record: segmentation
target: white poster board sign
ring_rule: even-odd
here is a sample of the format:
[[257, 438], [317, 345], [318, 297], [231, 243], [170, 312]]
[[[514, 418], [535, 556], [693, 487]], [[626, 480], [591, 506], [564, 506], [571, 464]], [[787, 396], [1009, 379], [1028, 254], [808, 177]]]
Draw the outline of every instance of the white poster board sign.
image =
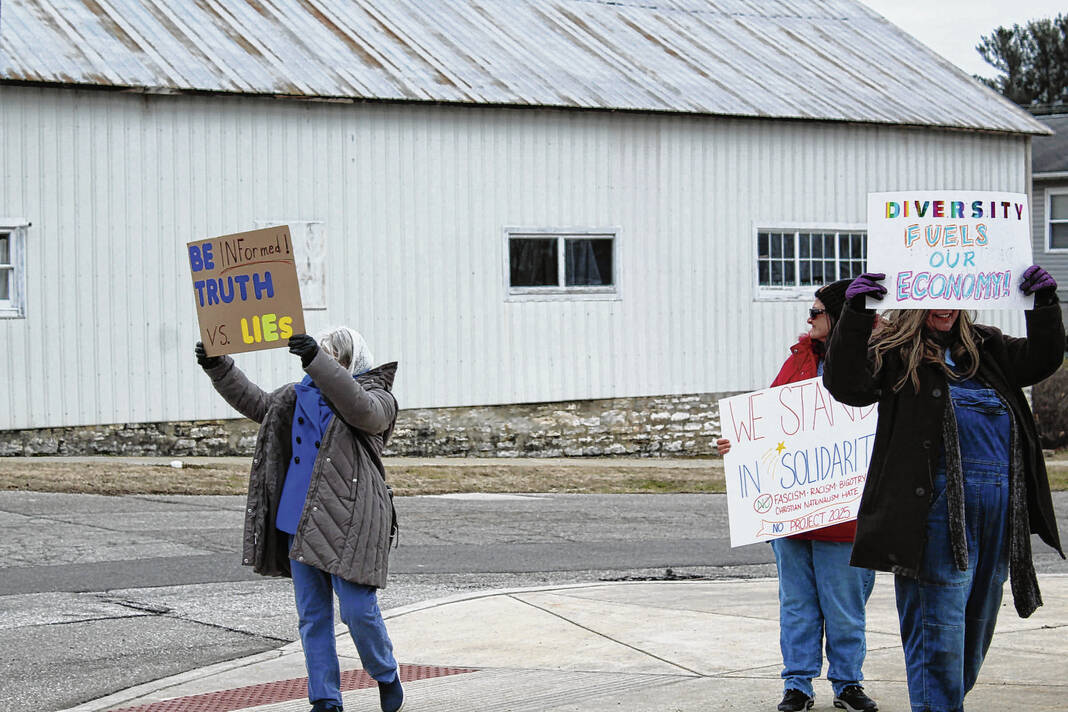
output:
[[1023, 271], [1032, 264], [1031, 222], [1027, 195], [1015, 193], [972, 191], [907, 191], [868, 194], [868, 271], [887, 273], [883, 285], [889, 290], [882, 301], [868, 300], [868, 308], [1030, 309], [1033, 305], [1033, 297], [1025, 297], [1019, 288]]
[[731, 545], [735, 547], [796, 534], [855, 519], [868, 468], [877, 420], [877, 404], [862, 408], [848, 407], [834, 400], [823, 386], [820, 377], [723, 399], [719, 403], [723, 436], [731, 440], [732, 448], [724, 457]]

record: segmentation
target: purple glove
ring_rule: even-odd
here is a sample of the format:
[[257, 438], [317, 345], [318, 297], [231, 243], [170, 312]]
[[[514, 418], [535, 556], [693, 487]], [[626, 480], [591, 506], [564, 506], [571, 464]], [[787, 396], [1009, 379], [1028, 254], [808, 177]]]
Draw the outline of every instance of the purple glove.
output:
[[887, 292], [886, 288], [878, 283], [886, 277], [885, 273], [863, 273], [852, 281], [846, 290], [845, 296], [851, 307], [856, 310], [865, 310], [865, 297], [869, 296], [880, 301]]
[[1036, 298], [1036, 306], [1045, 305], [1053, 302], [1056, 294], [1057, 282], [1045, 269], [1038, 265], [1031, 265], [1023, 274], [1020, 288], [1023, 293], [1028, 296], [1035, 294]]

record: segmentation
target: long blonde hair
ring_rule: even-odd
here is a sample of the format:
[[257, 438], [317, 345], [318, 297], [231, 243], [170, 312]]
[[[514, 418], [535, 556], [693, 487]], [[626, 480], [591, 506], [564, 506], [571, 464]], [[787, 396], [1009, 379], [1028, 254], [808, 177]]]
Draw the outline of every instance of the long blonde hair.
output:
[[955, 363], [967, 369], [962, 372], [954, 372], [945, 361], [944, 355], [946, 347], [935, 339], [931, 330], [924, 328], [929, 310], [911, 310], [889, 310], [881, 316], [880, 325], [872, 337], [875, 373], [881, 369], [887, 354], [896, 351], [905, 367], [903, 374], [893, 387], [894, 392], [900, 391], [909, 380], [916, 391], [920, 388], [919, 367], [927, 362], [942, 368], [949, 379], [966, 379], [975, 375], [979, 366], [978, 336], [974, 328], [974, 319], [970, 313], [962, 310], [953, 328], [957, 335], [949, 350]]

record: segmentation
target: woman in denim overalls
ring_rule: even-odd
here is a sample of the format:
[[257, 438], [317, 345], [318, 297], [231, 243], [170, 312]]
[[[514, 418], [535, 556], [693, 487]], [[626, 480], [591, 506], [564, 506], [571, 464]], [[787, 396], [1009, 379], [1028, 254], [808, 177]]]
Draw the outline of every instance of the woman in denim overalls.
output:
[[[938, 330], [936, 336], [945, 347], [945, 363], [960, 380], [947, 382], [952, 408], [946, 415], [956, 421], [957, 437], [956, 452], [951, 438], [944, 445], [933, 479], [933, 498], [927, 521], [927, 542], [919, 578], [896, 577], [896, 592], [911, 697], [925, 700], [924, 705], [941, 703], [950, 709], [962, 709], [964, 695], [973, 687], [993, 635], [1008, 570], [1009, 467], [1012, 432], [1011, 416], [1001, 396], [954, 361], [951, 350], [953, 329], [960, 317], [958, 310], [928, 311], [925, 326]], [[958, 511], [962, 502], [966, 552], [955, 552], [949, 500]], [[962, 500], [947, 492], [947, 463], [960, 474]]]
[[961, 712], [965, 696], [975, 683], [992, 638], [1005, 584], [1011, 570], [1013, 599], [1020, 616], [1027, 617], [1042, 603], [1029, 548], [1033, 531], [1060, 552], [1049, 487], [1033, 416], [1021, 389], [1047, 377], [1060, 366], [1066, 341], [1053, 279], [1042, 267], [1034, 266], [1025, 271], [1020, 289], [1035, 296], [1035, 308], [1027, 311], [1027, 339], [1009, 337], [992, 327], [975, 324], [967, 313], [952, 309], [888, 311], [874, 337], [864, 297], [885, 295], [881, 274], [862, 274], [850, 286], [842, 319], [830, 340], [824, 383], [835, 398], [852, 406], [879, 402], [879, 420], [860, 511], [851, 564], [895, 573], [896, 596], [911, 706], [914, 712]]

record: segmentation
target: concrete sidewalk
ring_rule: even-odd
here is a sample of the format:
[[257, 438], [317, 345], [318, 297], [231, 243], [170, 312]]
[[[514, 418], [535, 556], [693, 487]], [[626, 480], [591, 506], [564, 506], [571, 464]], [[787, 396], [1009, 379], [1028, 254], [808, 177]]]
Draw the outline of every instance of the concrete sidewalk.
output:
[[[387, 623], [406, 684], [406, 712], [486, 709], [515, 711], [649, 711], [774, 710], [781, 697], [776, 581], [775, 580], [603, 583], [491, 592], [446, 599], [386, 611]], [[1068, 708], [1068, 679], [1064, 676], [1068, 645], [1068, 575], [1048, 574], [1039, 576], [1045, 605], [1027, 621], [1016, 616], [1008, 586], [997, 632], [978, 684], [968, 698], [968, 710], [1026, 709], [1030, 712], [1062, 712]], [[303, 658], [299, 643], [248, 658], [226, 662], [133, 688], [75, 708], [69, 712], [124, 710], [143, 712], [307, 712]], [[891, 575], [880, 574], [868, 610], [867, 690], [885, 712], [909, 711]], [[355, 649], [346, 632], [339, 629], [338, 647], [342, 660], [345, 711], [378, 711], [378, 690], [361, 670]], [[822, 678], [816, 682], [816, 710], [833, 710], [830, 684]]]

